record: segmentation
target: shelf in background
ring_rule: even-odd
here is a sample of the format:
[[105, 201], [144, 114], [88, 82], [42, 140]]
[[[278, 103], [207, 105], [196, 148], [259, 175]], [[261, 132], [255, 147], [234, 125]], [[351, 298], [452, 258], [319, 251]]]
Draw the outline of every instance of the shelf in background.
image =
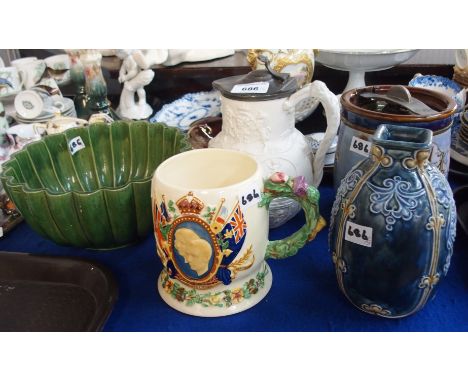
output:
[[[155, 74], [153, 81], [146, 88], [148, 101], [156, 112], [165, 104], [179, 98], [187, 93], [212, 90], [212, 82], [220, 78], [248, 73], [251, 69], [246, 59], [245, 51], [238, 51], [232, 56], [203, 62], [191, 63], [183, 63], [178, 65], [165, 67], [161, 65], [154, 66]], [[366, 83], [371, 85], [384, 84], [407, 84], [416, 73], [440, 75], [449, 78], [453, 77], [453, 65], [431, 65], [414, 64], [410, 65], [400, 65], [387, 70], [366, 73]], [[103, 72], [108, 85], [108, 97], [115, 108], [118, 104], [122, 85], [118, 81], [118, 72], [122, 61], [117, 57], [103, 57]], [[313, 79], [323, 81], [333, 93], [338, 94], [345, 88], [348, 77], [348, 72], [333, 70], [316, 62]], [[305, 134], [325, 130], [326, 120], [323, 114], [323, 110], [320, 105], [312, 115], [297, 125], [298, 129]], [[46, 50], [20, 50], [21, 56], [35, 56], [39, 58], [47, 57], [51, 53]], [[64, 96], [73, 96], [73, 89], [70, 85], [63, 89]]]

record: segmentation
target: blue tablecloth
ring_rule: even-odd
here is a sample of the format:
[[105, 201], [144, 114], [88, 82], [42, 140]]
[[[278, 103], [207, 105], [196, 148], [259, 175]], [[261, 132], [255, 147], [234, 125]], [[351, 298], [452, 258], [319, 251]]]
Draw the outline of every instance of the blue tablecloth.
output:
[[[339, 291], [331, 258], [328, 252], [327, 237], [329, 229], [324, 229], [313, 241], [309, 243], [294, 257], [283, 260], [269, 260], [273, 275], [273, 285], [267, 297], [253, 308], [236, 315], [219, 318], [201, 318], [185, 315], [174, 310], [164, 303], [157, 292], [156, 281], [161, 269], [161, 264], [155, 253], [155, 241], [152, 235], [137, 245], [117, 250], [101, 252], [59, 246], [35, 233], [25, 222], [0, 240], [0, 250], [60, 255], [76, 256], [93, 260], [103, 264], [113, 272], [119, 285], [119, 298], [105, 327], [104, 331], [464, 331], [468, 330], [468, 240], [460, 229], [457, 235], [452, 265], [446, 278], [442, 279], [436, 294], [423, 310], [410, 317], [395, 320], [382, 318], [363, 313], [352, 306]], [[328, 221], [334, 195], [330, 179], [326, 179], [320, 187], [321, 197], [321, 213]], [[270, 231], [270, 239], [277, 239], [292, 233], [303, 223], [304, 216], [300, 214], [284, 226]]]

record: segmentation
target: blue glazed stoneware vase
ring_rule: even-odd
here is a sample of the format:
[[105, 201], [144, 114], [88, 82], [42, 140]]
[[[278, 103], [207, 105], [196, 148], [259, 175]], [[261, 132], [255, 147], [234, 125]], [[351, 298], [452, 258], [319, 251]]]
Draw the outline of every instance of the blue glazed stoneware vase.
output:
[[433, 293], [440, 280], [449, 270], [456, 230], [456, 208], [450, 187], [445, 177], [429, 160], [432, 135], [431, 130], [407, 126], [381, 125], [374, 135], [370, 158], [359, 163], [350, 170], [340, 184], [332, 210], [330, 232], [330, 247], [340, 289], [351, 303], [362, 311], [388, 318], [401, 318], [412, 314], [423, 308]]

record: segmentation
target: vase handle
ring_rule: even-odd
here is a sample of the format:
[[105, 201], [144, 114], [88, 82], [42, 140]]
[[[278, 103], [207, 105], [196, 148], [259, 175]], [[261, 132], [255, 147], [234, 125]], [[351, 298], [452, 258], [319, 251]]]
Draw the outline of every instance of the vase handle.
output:
[[268, 208], [272, 200], [276, 198], [283, 197], [291, 198], [299, 203], [304, 210], [306, 222], [300, 229], [286, 238], [269, 242], [266, 251], [265, 258], [283, 259], [294, 255], [309, 241], [313, 240], [318, 232], [327, 225], [324, 218], [319, 215], [319, 192], [315, 187], [307, 185], [303, 176], [299, 176], [293, 179], [288, 177], [283, 173], [274, 173], [264, 184], [264, 191], [259, 206]]

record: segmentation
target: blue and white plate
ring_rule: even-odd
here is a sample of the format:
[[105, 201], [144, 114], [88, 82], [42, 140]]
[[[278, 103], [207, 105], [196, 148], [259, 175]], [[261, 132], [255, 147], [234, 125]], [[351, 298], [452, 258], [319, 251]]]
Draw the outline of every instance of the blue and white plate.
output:
[[209, 91], [211, 92], [188, 93], [181, 98], [169, 104], [163, 106], [161, 110], [156, 113], [150, 120], [150, 122], [160, 122], [168, 124], [166, 125], [177, 127], [184, 131], [187, 131], [191, 123], [202, 118], [209, 117], [219, 116], [221, 112], [221, 103], [219, 93], [218, 91]]
[[[218, 91], [189, 93], [169, 104], [163, 106], [161, 110], [156, 113], [149, 121], [165, 123], [169, 126], [177, 127], [186, 132], [190, 125], [197, 120], [208, 117], [215, 117], [221, 115], [221, 105], [220, 96]], [[295, 116], [296, 123], [301, 121], [308, 117], [317, 108], [319, 101], [314, 98], [307, 98], [296, 105]]]
[[452, 98], [456, 101], [457, 105], [457, 113], [461, 112], [465, 104], [466, 98], [466, 90], [458, 84], [450, 79], [442, 76], [430, 75], [424, 75], [416, 74], [414, 78], [409, 82], [409, 86], [424, 88], [438, 92], [446, 95]]

